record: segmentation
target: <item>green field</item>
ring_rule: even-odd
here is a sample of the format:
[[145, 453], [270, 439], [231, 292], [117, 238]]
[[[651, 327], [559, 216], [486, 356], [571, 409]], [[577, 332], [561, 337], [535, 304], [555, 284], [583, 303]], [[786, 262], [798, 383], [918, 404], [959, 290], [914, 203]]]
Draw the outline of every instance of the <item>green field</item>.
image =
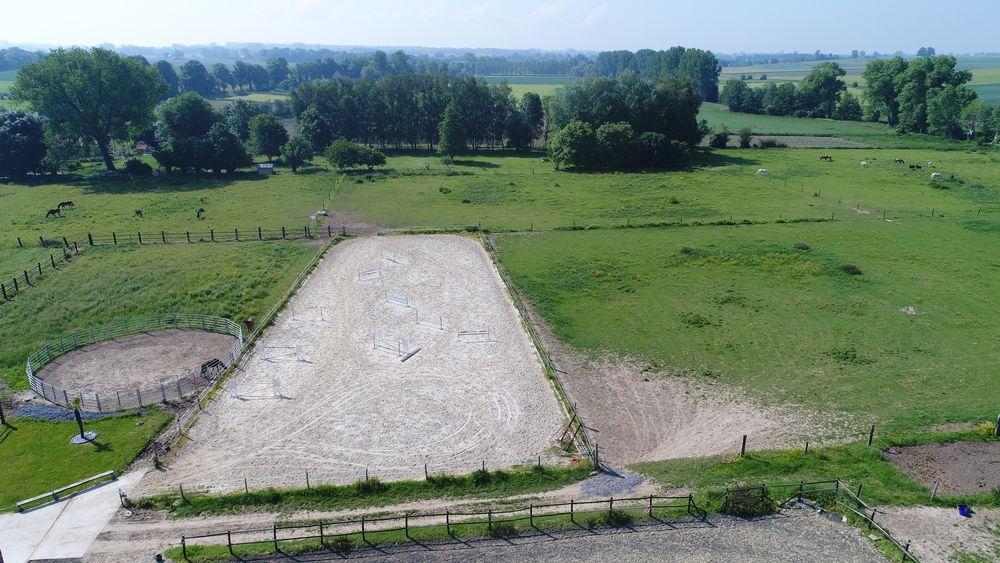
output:
[[543, 96], [555, 94], [562, 86], [579, 79], [578, 77], [562, 75], [490, 75], [478, 77], [489, 83], [494, 84], [505, 82], [511, 87], [512, 93], [518, 100], [525, 92], [532, 92]]
[[[991, 296], [1000, 293], [997, 262], [988, 255], [996, 248], [1000, 222], [994, 220], [983, 223], [932, 221], [896, 224], [881, 221], [642, 230], [553, 233], [501, 238], [501, 254], [514, 279], [562, 340], [582, 349], [628, 355], [673, 372], [686, 372], [738, 386], [768, 402], [801, 404], [835, 417], [845, 413], [855, 423], [875, 418], [892, 429], [921, 427], [939, 422], [982, 420], [994, 414], [995, 402], [988, 392], [999, 356], [992, 344], [1000, 335], [989, 315]], [[842, 263], [858, 265], [864, 275], [853, 277], [837, 269]], [[808, 252], [794, 248], [800, 241], [812, 247]], [[694, 249], [690, 255], [679, 252], [683, 246]]]
[[[377, 175], [372, 182], [345, 182], [335, 193], [330, 208], [357, 213], [359, 219], [391, 227], [421, 227], [477, 225], [494, 230], [528, 230], [684, 221], [765, 220], [830, 217], [833, 212], [848, 220], [869, 220], [873, 216], [851, 211], [860, 202], [862, 208], [888, 209], [887, 217], [924, 217], [932, 214], [973, 216], [980, 209], [999, 211], [996, 167], [1000, 156], [995, 152], [847, 149], [835, 151], [835, 163], [820, 163], [821, 149], [777, 149], [704, 153], [699, 161], [704, 165], [691, 171], [648, 173], [558, 173], [537, 154], [459, 158], [450, 176], [436, 158], [424, 152], [390, 158], [391, 165], [414, 173]], [[941, 182], [952, 189], [934, 189], [925, 171], [914, 172], [892, 162], [898, 155], [910, 162], [937, 161], [938, 170], [961, 178], [965, 184]], [[753, 174], [758, 167], [771, 170], [772, 179]], [[870, 168], [860, 169], [859, 160], [870, 160]]]
[[[68, 237], [70, 241], [86, 241], [86, 233], [137, 232], [158, 233], [162, 230], [177, 232], [216, 229], [230, 231], [235, 226], [248, 232], [257, 228], [301, 227], [309, 223], [309, 216], [319, 210], [337, 181], [337, 177], [314, 167], [294, 175], [283, 169], [279, 175], [265, 178], [249, 172], [229, 175], [191, 177], [182, 175], [168, 177], [104, 178], [81, 174], [56, 182], [0, 185], [0, 224], [4, 225], [0, 246], [16, 246], [15, 236], [35, 242], [38, 235]], [[61, 218], [45, 218], [47, 210], [66, 200], [74, 201], [75, 207], [64, 212]], [[196, 211], [199, 207], [206, 210], [203, 220], [196, 219]], [[135, 209], [143, 210], [143, 219], [136, 216]]]
[[4, 478], [0, 480], [0, 511], [14, 510], [14, 503], [109, 470], [122, 471], [170, 419], [171, 415], [157, 409], [151, 409], [142, 414], [110, 418], [85, 423], [86, 429], [99, 432], [95, 443], [86, 445], [71, 445], [69, 438], [78, 431], [75, 422], [53, 422], [10, 418], [11, 427], [0, 427], [0, 451], [4, 456]]
[[16, 299], [0, 307], [0, 376], [13, 389], [28, 388], [23, 364], [28, 356], [47, 342], [75, 329], [84, 328], [126, 318], [175, 312], [211, 315], [240, 320], [250, 316], [259, 317], [278, 300], [317, 249], [313, 244], [295, 242], [259, 243], [177, 244], [172, 245], [103, 247], [90, 248], [60, 272], [48, 277]]
[[785, 116], [773, 116], [731, 112], [721, 104], [703, 103], [698, 116], [699, 120], [705, 119], [711, 127], [716, 128], [724, 125], [734, 133], [745, 127], [750, 127], [755, 134], [772, 135], [816, 136], [834, 136], [860, 142], [877, 148], [966, 148], [965, 144], [930, 135], [900, 135], [893, 128], [881, 123], [846, 121], [827, 119], [800, 118]]

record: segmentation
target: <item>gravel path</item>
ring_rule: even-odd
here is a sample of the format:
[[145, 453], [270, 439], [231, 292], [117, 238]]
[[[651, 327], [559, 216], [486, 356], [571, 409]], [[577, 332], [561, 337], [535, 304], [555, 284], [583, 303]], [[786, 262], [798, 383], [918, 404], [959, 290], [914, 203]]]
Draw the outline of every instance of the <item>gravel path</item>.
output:
[[921, 507], [879, 507], [876, 519], [886, 525], [891, 532], [903, 542], [912, 541], [911, 550], [923, 563], [943, 562], [955, 560], [961, 554], [975, 555], [983, 561], [994, 560], [1000, 553], [1000, 509], [989, 509], [975, 510], [971, 518], [961, 517], [955, 508]]
[[[426, 561], [605, 561], [680, 561], [691, 562], [738, 561], [742, 562], [809, 561], [865, 562], [886, 560], [855, 529], [804, 510], [795, 510], [774, 517], [753, 521], [731, 518], [714, 518], [709, 524], [697, 521], [668, 525], [662, 524], [625, 529], [578, 530], [498, 540], [481, 540], [441, 545], [408, 545], [380, 550], [365, 550], [352, 553], [347, 559], [421, 562]], [[296, 556], [296, 561], [313, 561], [328, 560], [330, 553], [312, 556]]]

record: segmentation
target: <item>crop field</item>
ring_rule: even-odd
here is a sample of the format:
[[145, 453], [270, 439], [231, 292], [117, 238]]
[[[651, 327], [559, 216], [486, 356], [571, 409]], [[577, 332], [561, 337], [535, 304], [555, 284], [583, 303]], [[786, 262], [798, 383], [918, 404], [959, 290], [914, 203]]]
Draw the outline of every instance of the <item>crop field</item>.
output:
[[488, 83], [495, 84], [505, 82], [510, 86], [513, 95], [519, 99], [525, 92], [532, 92], [542, 96], [555, 94], [561, 87], [578, 79], [576, 76], [552, 75], [488, 75], [490, 76], [479, 76]]

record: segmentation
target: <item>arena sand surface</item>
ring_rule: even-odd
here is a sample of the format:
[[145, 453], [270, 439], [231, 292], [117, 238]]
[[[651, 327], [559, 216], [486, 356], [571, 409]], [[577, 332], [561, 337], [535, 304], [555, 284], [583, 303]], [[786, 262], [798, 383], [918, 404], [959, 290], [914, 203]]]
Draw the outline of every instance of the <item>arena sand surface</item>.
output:
[[[477, 240], [450, 235], [353, 238], [332, 248], [249, 356], [230, 379], [231, 383], [202, 413], [182, 447], [166, 461], [168, 470], [150, 473], [140, 486], [140, 495], [183, 486], [221, 492], [242, 489], [245, 476], [251, 489], [269, 486], [304, 486], [307, 470], [311, 483], [351, 483], [369, 474], [384, 480], [423, 478], [425, 462], [431, 472], [469, 473], [485, 464], [494, 469], [530, 462], [552, 445], [565, 418], [536, 352], [490, 258]], [[407, 341], [408, 351], [420, 350], [404, 363], [396, 352], [373, 347], [373, 333], [386, 340]], [[489, 330], [489, 342], [479, 337], [460, 337], [459, 331]], [[387, 293], [405, 297], [406, 305], [388, 301]], [[280, 381], [280, 397], [274, 397], [274, 379]], [[444, 329], [432, 325], [443, 319]]]
[[91, 345], [68, 353], [47, 364], [37, 375], [48, 384], [71, 390], [80, 390], [93, 392], [120, 389], [130, 389], [151, 384], [161, 380], [198, 374], [202, 363], [215, 358], [224, 358], [236, 341], [232, 335], [200, 331], [171, 329], [134, 335]]

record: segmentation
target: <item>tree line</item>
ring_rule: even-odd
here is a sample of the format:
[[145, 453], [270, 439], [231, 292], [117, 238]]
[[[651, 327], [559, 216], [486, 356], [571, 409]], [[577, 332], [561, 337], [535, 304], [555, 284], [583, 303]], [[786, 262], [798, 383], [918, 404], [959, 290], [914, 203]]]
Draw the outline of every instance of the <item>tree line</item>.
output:
[[623, 50], [601, 52], [582, 74], [588, 76], [601, 76], [612, 77], [627, 73], [632, 73], [643, 78], [654, 80], [670, 76], [687, 78], [703, 101], [716, 102], [719, 96], [718, 79], [721, 69], [718, 59], [711, 51], [674, 46], [669, 49], [658, 51], [645, 49], [634, 52]]
[[300, 132], [316, 147], [324, 147], [336, 139], [345, 139], [371, 145], [396, 148], [426, 146], [434, 148], [440, 141], [439, 126], [448, 107], [452, 107], [461, 130], [461, 136], [452, 139], [451, 150], [490, 148], [526, 148], [541, 132], [543, 116], [541, 99], [537, 94], [527, 93], [519, 100], [515, 100], [507, 84], [488, 84], [481, 79], [470, 76], [454, 77], [438, 74], [411, 74], [385, 76], [377, 80], [365, 78], [351, 80], [342, 78], [308, 82], [291, 90], [291, 110], [298, 120]]
[[797, 85], [790, 83], [777, 84], [771, 83], [761, 88], [752, 88], [740, 79], [730, 79], [724, 84], [719, 101], [735, 112], [772, 115], [820, 118], [832, 118], [844, 120], [861, 120], [861, 106], [856, 96], [847, 91], [846, 84], [841, 79], [846, 73], [839, 64], [832, 62], [823, 62], [813, 67], [810, 73]]
[[25, 64], [38, 60], [42, 55], [41, 53], [29, 51], [15, 47], [0, 49], [0, 71], [16, 70]]
[[983, 103], [967, 85], [972, 78], [971, 72], [956, 69], [957, 59], [948, 55], [934, 56], [932, 48], [922, 48], [923, 56], [908, 61], [902, 57], [874, 60], [867, 64], [863, 73], [865, 84], [861, 101], [848, 91], [842, 77], [846, 72], [835, 62], [820, 63], [797, 85], [789, 83], [752, 88], [741, 80], [731, 79], [724, 84], [719, 100], [734, 112], [861, 121], [884, 122], [901, 132], [939, 135], [947, 138], [997, 142], [1000, 129], [1000, 108]]

